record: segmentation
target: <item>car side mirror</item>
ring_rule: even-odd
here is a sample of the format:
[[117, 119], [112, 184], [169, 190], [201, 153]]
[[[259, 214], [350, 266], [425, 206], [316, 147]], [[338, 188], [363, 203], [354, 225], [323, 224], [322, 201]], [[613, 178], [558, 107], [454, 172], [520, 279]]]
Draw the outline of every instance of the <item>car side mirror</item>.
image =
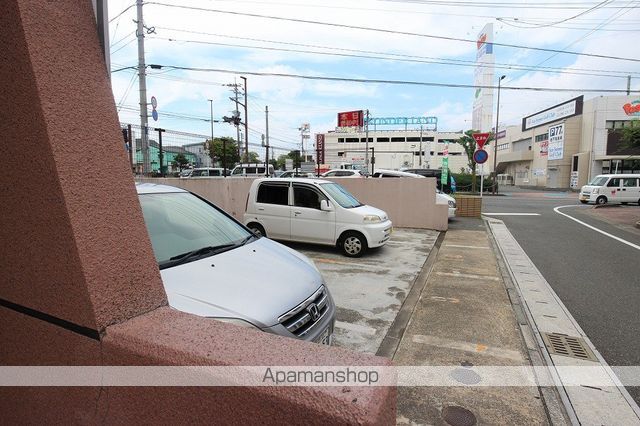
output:
[[323, 199], [320, 204], [320, 208], [322, 211], [326, 211], [328, 212], [333, 211], [333, 208], [327, 199]]

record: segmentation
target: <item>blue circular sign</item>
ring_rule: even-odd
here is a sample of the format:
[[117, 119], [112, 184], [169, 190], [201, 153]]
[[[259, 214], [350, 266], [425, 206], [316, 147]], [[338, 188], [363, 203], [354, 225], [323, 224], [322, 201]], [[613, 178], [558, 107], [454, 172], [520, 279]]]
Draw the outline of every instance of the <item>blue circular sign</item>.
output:
[[152, 117], [154, 121], [157, 121], [158, 119], [158, 114], [157, 110], [153, 109], [155, 110], [152, 110]]
[[483, 149], [479, 149], [474, 152], [473, 157], [474, 162], [478, 164], [482, 164], [486, 162], [488, 158], [488, 153]]

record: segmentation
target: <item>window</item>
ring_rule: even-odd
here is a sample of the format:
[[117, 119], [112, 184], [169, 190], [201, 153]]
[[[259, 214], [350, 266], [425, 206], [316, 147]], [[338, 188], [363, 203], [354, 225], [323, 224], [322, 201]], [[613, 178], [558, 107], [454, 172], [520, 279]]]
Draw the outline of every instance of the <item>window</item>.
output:
[[[366, 142], [367, 140], [367, 138], [361, 138], [360, 141], [362, 142]], [[369, 142], [373, 142], [373, 138], [368, 138], [369, 140]]]
[[616, 121], [606, 121], [605, 127], [608, 129], [619, 129], [623, 128], [631, 123], [630, 120], [620, 120]]
[[535, 136], [535, 142], [540, 142], [548, 140], [548, 133], [546, 133], [539, 135]]
[[418, 142], [420, 141], [420, 137], [407, 137], [406, 140], [408, 142]]
[[344, 143], [345, 141], [345, 139], [343, 138], [338, 138], [338, 143]]
[[257, 172], [255, 167], [247, 167], [246, 170], [246, 174], [256, 174]]
[[391, 142], [405, 142], [405, 137], [392, 137], [391, 140]]
[[640, 181], [636, 178], [623, 178], [623, 187], [637, 187], [638, 185], [638, 181]]
[[346, 137], [345, 142], [359, 142], [359, 138], [347, 138]]
[[257, 202], [261, 203], [283, 205], [288, 205], [288, 192], [289, 186], [281, 184], [273, 184], [265, 183], [260, 185], [257, 196]]
[[378, 139], [377, 137], [377, 142], [389, 142], [389, 138], [387, 137], [379, 137]]
[[323, 176], [328, 177], [335, 177], [337, 172], [335, 171], [330, 171], [332, 172], [328, 172]]
[[344, 156], [344, 152], [339, 152], [336, 154], [340, 157]]
[[579, 158], [578, 156], [574, 156], [573, 158], [572, 165], [572, 170], [573, 172], [577, 172], [578, 170], [578, 162]]
[[294, 184], [293, 188], [294, 190], [294, 206], [307, 208], [320, 209], [320, 201], [326, 198], [313, 188], [307, 186]]
[[327, 183], [325, 184], [321, 184], [322, 188], [341, 206], [344, 208], [353, 208], [358, 207], [363, 205], [341, 185], [334, 183]]
[[221, 174], [219, 170], [212, 170], [209, 172], [209, 176], [221, 176]]
[[429, 142], [434, 141], [434, 137], [422, 137], [422, 141], [426, 141]]
[[335, 176], [340, 177], [351, 176], [355, 173], [354, 172], [344, 170], [346, 171], [337, 171], [335, 174]]
[[611, 178], [608, 183], [607, 186], [608, 187], [619, 187], [620, 185], [620, 178]]

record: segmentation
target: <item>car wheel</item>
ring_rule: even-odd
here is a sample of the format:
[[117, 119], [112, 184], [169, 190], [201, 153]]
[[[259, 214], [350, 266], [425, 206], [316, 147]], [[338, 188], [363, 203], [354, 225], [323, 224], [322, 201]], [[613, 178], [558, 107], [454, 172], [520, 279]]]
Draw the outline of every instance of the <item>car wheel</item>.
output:
[[340, 247], [344, 255], [348, 257], [360, 257], [367, 249], [367, 243], [366, 239], [362, 234], [358, 232], [351, 231], [344, 234], [340, 241]]
[[249, 223], [248, 228], [255, 234], [262, 237], [267, 237], [264, 227], [257, 223]]
[[586, 200], [581, 200], [579, 201], [583, 204], [587, 204], [589, 202]]
[[599, 205], [603, 205], [607, 203], [607, 198], [603, 196], [601, 196], [596, 199], [596, 204]]

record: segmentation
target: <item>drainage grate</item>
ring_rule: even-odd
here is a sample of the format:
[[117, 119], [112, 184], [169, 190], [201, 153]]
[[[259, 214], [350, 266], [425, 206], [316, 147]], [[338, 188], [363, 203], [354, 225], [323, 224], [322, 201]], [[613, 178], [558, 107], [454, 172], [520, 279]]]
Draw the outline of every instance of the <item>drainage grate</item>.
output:
[[441, 415], [447, 424], [454, 426], [473, 426], [477, 424], [477, 420], [474, 414], [470, 411], [462, 407], [458, 406], [447, 406], [443, 408]]
[[550, 353], [580, 359], [594, 361], [598, 361], [594, 354], [588, 347], [582, 338], [575, 337], [557, 333], [541, 333], [545, 344]]

